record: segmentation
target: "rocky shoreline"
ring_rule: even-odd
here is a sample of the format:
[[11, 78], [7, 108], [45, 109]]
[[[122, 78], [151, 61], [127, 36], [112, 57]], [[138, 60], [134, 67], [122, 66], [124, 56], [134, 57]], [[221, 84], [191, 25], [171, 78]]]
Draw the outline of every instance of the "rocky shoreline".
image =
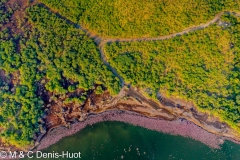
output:
[[143, 127], [151, 130], [155, 130], [161, 132], [174, 135], [178, 135], [191, 138], [200, 141], [205, 144], [211, 147], [215, 148], [219, 148], [222, 143], [224, 142], [225, 138], [208, 132], [200, 127], [189, 121], [184, 119], [179, 119], [171, 121], [161, 119], [157, 118], [149, 118], [133, 112], [117, 110], [108, 111], [103, 113], [93, 115], [89, 115], [86, 121], [73, 123], [69, 128], [63, 127], [59, 127], [47, 133], [40, 142], [40, 144], [33, 150], [43, 150], [51, 145], [56, 143], [64, 137], [72, 135], [76, 133], [84, 128], [88, 125], [90, 125], [101, 122], [108, 121], [118, 121], [128, 123], [134, 125]]
[[214, 148], [220, 148], [220, 146], [225, 140], [229, 140], [235, 143], [240, 143], [240, 138], [239, 134], [225, 123], [220, 121], [218, 118], [199, 111], [197, 109], [191, 102], [186, 102], [180, 99], [172, 98], [171, 99], [167, 98], [162, 95], [158, 95], [158, 102], [152, 100], [147, 98], [136, 89], [131, 87], [129, 88], [124, 87], [117, 96], [112, 98], [108, 93], [105, 93], [100, 96], [93, 94], [89, 95], [88, 99], [82, 107], [72, 106], [66, 109], [61, 107], [63, 104], [59, 102], [49, 108], [49, 113], [45, 120], [47, 128], [46, 129], [47, 133], [41, 131], [41, 133], [36, 140], [34, 151], [35, 151], [44, 149], [57, 142], [64, 137], [74, 134], [87, 126], [100, 122], [109, 121], [119, 121], [161, 132], [174, 135], [178, 135], [194, 139]]

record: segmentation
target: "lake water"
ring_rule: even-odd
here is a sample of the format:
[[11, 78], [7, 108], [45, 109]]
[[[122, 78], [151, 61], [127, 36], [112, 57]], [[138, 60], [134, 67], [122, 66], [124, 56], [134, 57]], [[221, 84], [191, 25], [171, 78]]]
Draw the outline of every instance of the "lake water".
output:
[[[81, 152], [81, 160], [123, 160], [121, 159], [130, 160], [173, 160], [171, 159], [180, 160], [240, 160], [240, 145], [228, 141], [223, 144], [220, 149], [213, 149], [197, 141], [187, 138], [179, 136], [175, 136], [161, 133], [156, 131], [152, 131], [147, 129], [120, 122], [102, 122], [85, 128], [74, 135], [64, 138], [57, 143], [42, 151], [45, 153], [51, 153], [53, 152], [62, 153], [62, 151], [77, 152]], [[67, 159], [65, 158], [56, 158], [59, 159]], [[38, 158], [30, 158], [34, 160]]]

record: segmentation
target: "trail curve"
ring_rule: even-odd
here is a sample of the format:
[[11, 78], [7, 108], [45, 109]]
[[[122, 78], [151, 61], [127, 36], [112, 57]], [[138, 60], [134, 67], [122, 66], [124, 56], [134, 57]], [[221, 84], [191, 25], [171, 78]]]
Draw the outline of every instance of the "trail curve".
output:
[[122, 87], [124, 87], [125, 83], [123, 78], [118, 73], [116, 69], [111, 66], [107, 60], [107, 59], [104, 52], [104, 45], [108, 43], [121, 42], [125, 42], [144, 41], [157, 41], [164, 40], [176, 37], [176, 36], [180, 36], [187, 33], [198, 30], [203, 29], [215, 23], [220, 20], [221, 16], [225, 13], [232, 14], [236, 16], [240, 17], [240, 13], [238, 13], [231, 11], [223, 11], [215, 15], [215, 17], [211, 20], [206, 23], [202, 24], [192, 27], [183, 30], [183, 31], [167, 35], [163, 36], [155, 37], [149, 37], [145, 38], [141, 37], [137, 38], [108, 38], [102, 37], [92, 32], [88, 29], [84, 25], [75, 23], [58, 13], [59, 12], [54, 11], [43, 3], [40, 3], [40, 5], [47, 9], [61, 18], [66, 20], [68, 23], [73, 25], [77, 28], [80, 29], [85, 32], [85, 33], [88, 37], [93, 39], [96, 44], [99, 48], [99, 51], [101, 55], [101, 59], [102, 61], [115, 75], [117, 77], [120, 79]]

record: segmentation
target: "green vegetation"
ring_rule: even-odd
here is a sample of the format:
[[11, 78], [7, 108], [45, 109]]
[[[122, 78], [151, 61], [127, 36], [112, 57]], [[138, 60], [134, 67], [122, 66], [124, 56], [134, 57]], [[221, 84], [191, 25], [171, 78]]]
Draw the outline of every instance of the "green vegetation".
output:
[[42, 114], [43, 101], [35, 94], [36, 88], [31, 90], [26, 87], [22, 85], [18, 86], [13, 89], [9, 90], [9, 85], [3, 83], [0, 88], [1, 88], [0, 93], [0, 101], [1, 105], [0, 112], [0, 125], [2, 130], [1, 133], [1, 140], [7, 144], [15, 145], [18, 147], [24, 147], [32, 144], [32, 139], [34, 134], [39, 131], [40, 126], [38, 122], [39, 118]]
[[[9, 9], [11, 8], [7, 8], [5, 4], [7, 1], [8, 0], [0, 0], [0, 27], [2, 27], [2, 25], [6, 23], [9, 19], [11, 16], [11, 15], [13, 12], [13, 11]], [[9, 10], [11, 11], [8, 11]]]
[[96, 90], [95, 91], [96, 94], [102, 94], [104, 91], [102, 87], [103, 86], [97, 86]]
[[84, 89], [86, 91], [93, 88], [96, 85], [102, 85], [108, 88], [111, 94], [118, 94], [120, 87], [120, 82], [106, 66], [101, 62], [100, 54], [93, 41], [85, 35], [85, 33], [73, 26], [41, 6], [37, 5], [27, 9], [28, 21], [32, 26], [21, 35], [16, 34], [12, 35], [10, 29], [6, 29], [0, 32], [1, 39], [0, 44], [0, 69], [5, 71], [5, 77], [1, 76], [0, 91], [0, 117], [1, 139], [4, 143], [22, 147], [32, 145], [34, 134], [37, 134], [41, 125], [41, 117], [43, 114], [43, 107], [49, 102], [44, 102], [41, 96], [40, 87], [52, 94], [57, 98], [62, 97], [65, 105], [74, 103], [81, 104], [86, 101], [86, 94], [79, 97], [66, 97], [67, 94], [73, 92], [78, 88]]
[[[148, 0], [144, 3], [139, 0], [126, 1], [120, 0], [83, 0], [79, 1], [75, 0], [64, 1], [60, 0], [40, 0], [51, 9], [41, 3], [26, 9], [26, 17], [20, 17], [25, 14], [13, 14], [16, 9], [22, 6], [6, 4], [7, 0], [0, 0], [0, 131], [1, 141], [21, 148], [30, 146], [42, 127], [42, 119], [44, 108], [53, 101], [62, 101], [64, 105], [71, 105], [76, 104], [80, 106], [86, 102], [88, 92], [102, 94], [106, 89], [112, 96], [120, 91], [120, 81], [102, 61], [99, 50], [93, 40], [77, 27], [74, 23], [82, 24], [94, 33], [106, 37], [155, 37], [181, 31], [194, 25], [204, 23], [211, 19], [218, 13], [225, 10], [239, 10], [239, 2], [234, 0], [172, 0], [168, 1], [162, 0]], [[240, 115], [240, 20], [233, 16], [225, 14], [221, 20], [229, 25], [213, 25], [203, 30], [199, 30], [185, 35], [162, 41], [113, 43], [105, 46], [106, 55], [110, 63], [124, 79], [128, 83], [141, 88], [151, 97], [155, 99], [158, 91], [163, 95], [178, 97], [193, 102], [203, 111], [216, 115], [239, 131]], [[16, 15], [9, 24], [12, 15]], [[61, 16], [52, 12], [58, 12]]]
[[73, 98], [66, 98], [64, 102], [64, 104], [67, 104], [65, 105], [70, 104], [81, 104], [79, 105], [83, 104], [84, 101], [85, 103], [86, 97], [85, 96], [81, 96], [80, 98], [75, 97]]
[[16, 3], [14, 3], [11, 7], [6, 3], [10, 0], [0, 0], [0, 27], [1, 27], [5, 24], [6, 24], [11, 21], [10, 19], [14, 12], [18, 9], [19, 9], [19, 5]]
[[[38, 121], [42, 113], [43, 102], [40, 97], [36, 95], [37, 89], [36, 83], [33, 83], [27, 87], [23, 82], [17, 85], [12, 87], [8, 79], [9, 76], [18, 75], [17, 70], [23, 70], [27, 71], [24, 66], [27, 64], [32, 65], [34, 70], [34, 64], [33, 66], [30, 59], [24, 59], [24, 56], [21, 57], [19, 53], [17, 53], [16, 49], [16, 45], [13, 38], [9, 38], [8, 30], [3, 31], [1, 34], [3, 39], [1, 39], [0, 44], [0, 69], [4, 70], [7, 74], [11, 74], [7, 77], [1, 75], [0, 80], [0, 116], [1, 140], [7, 144], [15, 145], [19, 147], [23, 147], [32, 144], [32, 138], [34, 134], [38, 131], [39, 125]], [[24, 55], [24, 52], [21, 53]]]
[[92, 32], [104, 37], [117, 37], [121, 38], [132, 37], [153, 37], [175, 33], [194, 25], [198, 25], [202, 23], [205, 23], [213, 18], [217, 13], [226, 10], [235, 10], [239, 9], [239, 2], [234, 0], [148, 0], [144, 1], [138, 0], [83, 0], [70, 0], [66, 1], [62, 0], [40, 0], [45, 4], [62, 15], [74, 22], [82, 24]]
[[229, 24], [220, 26], [216, 24], [209, 27], [203, 30], [199, 30], [185, 35], [162, 41], [140, 42], [125, 42], [108, 44], [105, 49], [110, 65], [117, 69], [118, 73], [124, 78], [126, 82], [143, 89], [147, 89], [155, 92], [149, 96], [155, 98], [158, 91], [163, 95], [170, 97], [178, 97], [185, 100], [194, 102], [200, 110], [219, 116], [223, 120], [239, 131], [240, 117], [240, 106], [239, 102], [240, 86], [240, 29], [240, 20], [233, 16], [225, 14], [221, 19]]
[[101, 60], [99, 51], [97, 49], [93, 41], [85, 35], [85, 33], [78, 29], [74, 26], [68, 23], [64, 20], [59, 18], [54, 14], [50, 12], [44, 8], [39, 6], [36, 6], [29, 8], [28, 12], [30, 20], [34, 27], [33, 32], [31, 36], [34, 45], [38, 45], [37, 51], [37, 55], [40, 62], [39, 66], [39, 70], [46, 74], [48, 81], [46, 85], [46, 89], [57, 94], [64, 94], [68, 92], [68, 88], [64, 88], [63, 82], [64, 78], [76, 82], [76, 88], [81, 88], [86, 90], [91, 89], [94, 84], [102, 84], [107, 87], [109, 91], [113, 94], [117, 94], [119, 90], [119, 85], [120, 83], [118, 79], [116, 79], [112, 72], [105, 66]]

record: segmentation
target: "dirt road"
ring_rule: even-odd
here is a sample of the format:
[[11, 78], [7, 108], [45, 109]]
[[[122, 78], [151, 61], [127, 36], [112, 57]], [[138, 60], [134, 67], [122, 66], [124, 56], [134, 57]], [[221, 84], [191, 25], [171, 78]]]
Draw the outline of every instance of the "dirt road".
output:
[[204, 24], [202, 24], [192, 27], [183, 30], [183, 31], [175, 33], [168, 35], [156, 37], [142, 38], [141, 37], [137, 38], [105, 38], [98, 35], [94, 33], [89, 30], [83, 25], [77, 24], [71, 21], [57, 12], [53, 10], [44, 4], [41, 3], [40, 5], [41, 5], [45, 8], [56, 14], [63, 19], [65, 19], [68, 23], [73, 25], [77, 28], [80, 29], [85, 32], [88, 37], [92, 38], [99, 48], [100, 53], [102, 62], [113, 72], [115, 76], [119, 78], [121, 82], [121, 86], [124, 87], [126, 84], [124, 80], [121, 76], [117, 71], [117, 70], [110, 65], [105, 55], [104, 50], [104, 45], [108, 43], [119, 42], [124, 42], [143, 41], [157, 41], [169, 39], [178, 36], [182, 36], [180, 35], [186, 34], [190, 32], [206, 28], [207, 27], [218, 21], [224, 13], [235, 14], [236, 16], [240, 16], [240, 13], [236, 13], [229, 11], [223, 11], [217, 14], [213, 19], [209, 21]]

